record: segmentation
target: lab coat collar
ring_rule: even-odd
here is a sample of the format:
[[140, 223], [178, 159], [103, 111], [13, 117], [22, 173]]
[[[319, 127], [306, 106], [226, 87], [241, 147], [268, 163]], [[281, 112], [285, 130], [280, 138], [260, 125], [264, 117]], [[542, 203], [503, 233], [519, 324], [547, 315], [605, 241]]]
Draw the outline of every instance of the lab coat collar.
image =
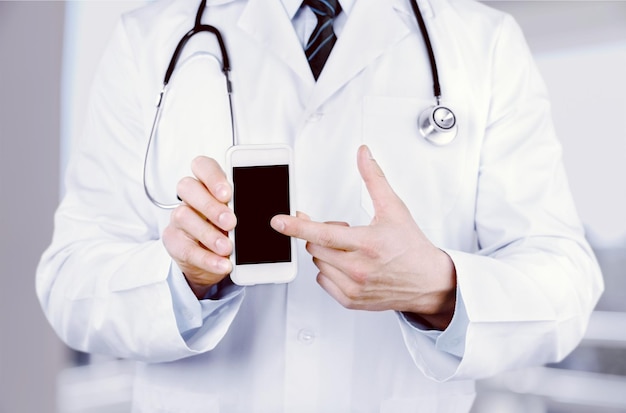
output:
[[397, 2], [388, 0], [355, 1], [348, 19], [318, 80], [307, 106], [310, 111], [314, 111], [336, 92], [370, 64], [409, 34], [411, 30], [400, 15], [402, 11], [394, 7]]
[[[348, 9], [348, 19], [319, 79], [316, 83], [312, 75], [300, 42], [295, 34], [291, 18], [301, 1], [291, 0], [249, 0], [238, 22], [239, 27], [275, 55], [301, 78], [304, 87], [312, 89], [307, 111], [314, 111], [339, 89], [370, 64], [413, 30], [407, 23], [417, 24], [405, 14], [412, 13], [409, 2], [404, 0], [375, 0], [359, 1], [355, 0], [341, 1]], [[419, 0], [425, 18], [432, 16], [432, 8], [426, 0]]]
[[[281, 0], [290, 19], [293, 19], [295, 15], [301, 6], [304, 0]], [[353, 5], [356, 0], [339, 0], [339, 5], [340, 3], [343, 13], [349, 15]]]
[[301, 77], [304, 82], [312, 86], [314, 82], [308, 63], [302, 49], [301, 44], [297, 38], [291, 21], [282, 2], [274, 0], [249, 0], [240, 17], [238, 23], [239, 27], [255, 41], [259, 43], [275, 55]]

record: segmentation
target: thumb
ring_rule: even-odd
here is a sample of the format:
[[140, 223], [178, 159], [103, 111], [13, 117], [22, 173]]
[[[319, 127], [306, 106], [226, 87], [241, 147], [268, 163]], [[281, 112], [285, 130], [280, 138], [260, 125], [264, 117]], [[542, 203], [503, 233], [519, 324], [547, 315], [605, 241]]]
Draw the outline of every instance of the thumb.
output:
[[393, 215], [398, 212], [398, 208], [405, 209], [404, 204], [396, 194], [389, 184], [384, 173], [372, 155], [368, 147], [363, 145], [358, 149], [357, 163], [360, 174], [365, 184], [373, 203], [375, 214], [378, 219]]

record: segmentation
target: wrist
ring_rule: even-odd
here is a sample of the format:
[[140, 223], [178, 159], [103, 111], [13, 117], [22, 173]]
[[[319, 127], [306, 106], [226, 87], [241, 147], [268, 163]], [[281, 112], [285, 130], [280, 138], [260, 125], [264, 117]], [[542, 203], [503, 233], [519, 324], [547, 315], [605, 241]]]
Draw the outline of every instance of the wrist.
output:
[[431, 288], [418, 308], [404, 312], [406, 317], [430, 329], [445, 330], [452, 320], [455, 310], [457, 285], [455, 265], [449, 255], [442, 250], [437, 249], [436, 256], [437, 258], [432, 261], [434, 264], [429, 273], [430, 283]]
[[231, 276], [227, 276], [215, 284], [209, 285], [193, 283], [192, 281], [187, 280], [188, 285], [198, 300], [204, 300], [209, 299], [214, 300], [218, 300], [224, 297], [224, 295], [228, 294], [229, 288], [233, 283], [230, 277]]
[[194, 294], [198, 300], [204, 299], [211, 291], [211, 289], [215, 286], [213, 285], [201, 285], [193, 283], [188, 280], [187, 281], [189, 286]]

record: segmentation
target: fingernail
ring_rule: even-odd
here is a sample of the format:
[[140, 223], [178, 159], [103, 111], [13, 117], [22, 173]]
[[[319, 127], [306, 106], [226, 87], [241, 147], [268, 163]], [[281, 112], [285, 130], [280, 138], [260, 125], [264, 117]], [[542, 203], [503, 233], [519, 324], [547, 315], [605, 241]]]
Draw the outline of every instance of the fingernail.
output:
[[235, 218], [233, 214], [229, 212], [224, 212], [218, 216], [218, 222], [220, 227], [225, 230], [229, 230], [232, 226]]
[[217, 261], [217, 269], [222, 272], [224, 273], [229, 271], [231, 265], [229, 260], [225, 259], [221, 259]]
[[385, 177], [385, 175], [380, 166], [376, 160], [373, 156], [369, 148], [370, 147], [365, 146], [366, 152], [368, 159], [374, 163], [375, 171], [376, 169], [376, 174], [381, 177]]
[[230, 251], [230, 241], [225, 238], [220, 237], [216, 240], [215, 244], [216, 248], [218, 254], [223, 255], [228, 254]]
[[283, 220], [279, 218], [273, 218], [271, 222], [272, 227], [278, 231], [280, 232], [284, 231], [285, 227], [285, 224]]
[[216, 188], [216, 196], [222, 201], [224, 201], [228, 199], [230, 195], [229, 187], [225, 184], [218, 184]]

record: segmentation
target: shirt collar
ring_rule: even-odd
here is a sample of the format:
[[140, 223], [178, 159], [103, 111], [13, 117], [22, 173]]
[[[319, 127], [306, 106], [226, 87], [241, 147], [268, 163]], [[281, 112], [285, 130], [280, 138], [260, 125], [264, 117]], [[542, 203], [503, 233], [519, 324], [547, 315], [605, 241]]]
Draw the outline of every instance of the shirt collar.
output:
[[[290, 19], [293, 19], [295, 15], [299, 9], [302, 3], [302, 0], [281, 0], [285, 9], [288, 14]], [[339, 0], [342, 10], [347, 15], [349, 15], [352, 8], [356, 0]]]

